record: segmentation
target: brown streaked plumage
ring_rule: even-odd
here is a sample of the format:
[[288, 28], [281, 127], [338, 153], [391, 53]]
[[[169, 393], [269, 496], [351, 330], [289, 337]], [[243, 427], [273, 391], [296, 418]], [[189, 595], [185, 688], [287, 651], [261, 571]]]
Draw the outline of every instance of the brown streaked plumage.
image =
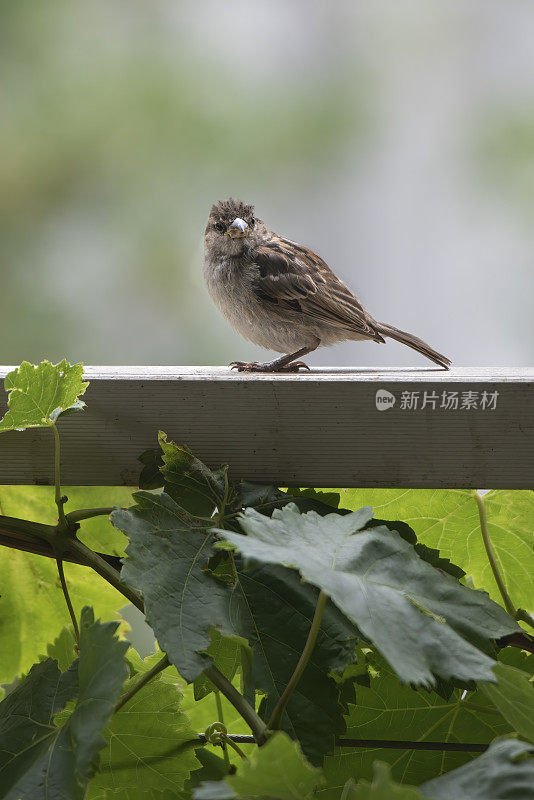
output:
[[307, 366], [297, 359], [320, 346], [328, 346], [338, 341], [368, 339], [382, 344], [387, 336], [409, 346], [447, 370], [451, 362], [419, 338], [389, 325], [377, 322], [319, 256], [307, 248], [275, 234], [260, 220], [254, 217], [254, 206], [231, 198], [213, 205], [206, 227], [204, 273], [210, 294], [230, 323], [244, 336], [259, 345], [283, 353], [282, 357], [266, 363], [233, 362], [232, 366], [242, 371], [274, 372], [279, 371], [296, 371]]

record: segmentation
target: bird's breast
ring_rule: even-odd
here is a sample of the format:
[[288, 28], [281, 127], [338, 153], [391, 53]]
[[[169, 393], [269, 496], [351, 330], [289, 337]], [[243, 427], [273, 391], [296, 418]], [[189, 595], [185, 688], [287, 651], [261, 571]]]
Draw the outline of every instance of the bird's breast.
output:
[[287, 353], [305, 346], [310, 341], [316, 341], [315, 332], [310, 329], [309, 321], [304, 319], [300, 320], [297, 315], [287, 311], [282, 313], [276, 306], [261, 302], [254, 290], [254, 280], [257, 275], [257, 267], [253, 264], [233, 263], [225, 261], [217, 262], [205, 261], [204, 274], [208, 290], [213, 300], [230, 323], [243, 337], [262, 347], [283, 353]]

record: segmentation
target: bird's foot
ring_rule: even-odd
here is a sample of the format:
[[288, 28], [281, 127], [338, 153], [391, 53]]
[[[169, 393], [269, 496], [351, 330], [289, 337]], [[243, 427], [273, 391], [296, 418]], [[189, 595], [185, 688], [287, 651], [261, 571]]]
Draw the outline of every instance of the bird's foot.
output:
[[246, 362], [234, 361], [229, 364], [230, 368], [242, 372], [271, 373], [279, 372], [282, 373], [298, 373], [300, 369], [305, 369], [309, 371], [308, 365], [301, 361], [291, 362], [288, 364], [280, 364], [277, 360], [269, 362]]

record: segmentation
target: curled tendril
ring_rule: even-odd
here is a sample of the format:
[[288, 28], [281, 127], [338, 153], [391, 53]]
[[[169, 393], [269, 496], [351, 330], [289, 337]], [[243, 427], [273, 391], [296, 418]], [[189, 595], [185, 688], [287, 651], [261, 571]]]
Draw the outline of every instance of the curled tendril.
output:
[[222, 722], [214, 722], [206, 728], [205, 733], [206, 742], [212, 745], [222, 745], [227, 737], [227, 728]]

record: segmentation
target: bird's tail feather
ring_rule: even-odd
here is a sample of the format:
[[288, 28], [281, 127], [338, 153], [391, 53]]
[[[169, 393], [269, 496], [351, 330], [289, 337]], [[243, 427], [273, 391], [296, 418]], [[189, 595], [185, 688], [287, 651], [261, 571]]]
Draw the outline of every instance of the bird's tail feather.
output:
[[451, 364], [451, 360], [436, 351], [425, 342], [416, 336], [398, 329], [389, 325], [380, 323], [376, 327], [379, 333], [385, 336], [393, 339], [417, 351], [435, 363], [448, 370]]

